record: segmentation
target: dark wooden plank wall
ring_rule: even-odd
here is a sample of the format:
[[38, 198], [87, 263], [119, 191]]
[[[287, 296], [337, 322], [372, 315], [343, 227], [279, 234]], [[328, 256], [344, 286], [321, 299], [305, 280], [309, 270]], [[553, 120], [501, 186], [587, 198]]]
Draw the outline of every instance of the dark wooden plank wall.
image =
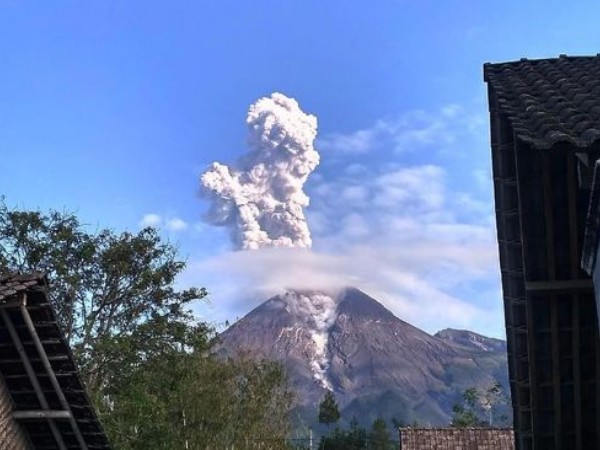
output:
[[592, 280], [579, 268], [589, 190], [579, 188], [577, 180], [577, 158], [571, 149], [536, 150], [518, 143], [514, 147], [517, 180], [526, 304], [525, 314], [526, 318], [527, 364], [517, 366], [515, 378], [528, 380], [529, 402], [521, 395], [516, 400], [520, 418], [525, 419], [530, 411], [530, 425], [518, 424], [517, 436], [522, 450], [568, 449], [579, 450], [598, 448], [598, 397], [597, 388], [598, 334]]

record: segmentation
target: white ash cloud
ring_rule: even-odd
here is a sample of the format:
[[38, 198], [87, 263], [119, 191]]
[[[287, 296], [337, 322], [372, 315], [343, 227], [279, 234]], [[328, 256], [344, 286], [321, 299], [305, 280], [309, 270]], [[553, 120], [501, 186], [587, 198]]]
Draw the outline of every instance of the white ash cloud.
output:
[[328, 354], [328, 348], [329, 332], [337, 317], [337, 303], [334, 297], [324, 293], [305, 293], [294, 291], [288, 291], [282, 297], [286, 303], [286, 309], [295, 317], [301, 319], [304, 325], [308, 327], [313, 344], [309, 365], [315, 379], [323, 388], [332, 390], [332, 386], [327, 376], [327, 372], [330, 362]]
[[315, 116], [302, 112], [296, 100], [274, 92], [270, 97], [261, 98], [250, 107], [246, 120], [249, 132], [248, 141], [249, 148], [247, 153], [239, 159], [235, 165], [228, 166], [215, 161], [201, 176], [201, 194], [211, 201], [211, 207], [206, 217], [209, 224], [230, 227], [236, 249], [257, 249], [265, 247], [296, 247], [309, 248], [312, 243], [303, 210], [309, 203], [309, 197], [302, 191], [309, 174], [319, 165], [319, 153], [313, 148], [317, 132], [317, 120]]
[[[235, 247], [242, 250], [254, 250], [281, 247], [306, 249], [313, 245], [303, 209], [309, 204], [309, 199], [302, 189], [307, 179], [319, 163], [319, 155], [314, 146], [317, 130], [317, 118], [303, 112], [296, 101], [279, 93], [274, 93], [269, 97], [261, 98], [250, 107], [247, 118], [249, 151], [231, 166], [215, 162], [201, 176], [201, 193], [212, 202], [206, 218], [210, 224], [230, 227]], [[327, 349], [330, 328], [336, 318], [336, 303], [332, 297], [318, 293], [301, 293], [288, 286], [284, 298], [288, 306], [309, 330], [313, 343], [309, 365], [317, 382], [327, 389], [332, 389], [326, 374], [329, 364]], [[302, 279], [303, 287], [314, 289], [311, 278]], [[286, 259], [280, 259], [277, 264], [286, 265]], [[293, 267], [288, 267], [289, 273], [293, 272]]]
[[[500, 289], [497, 280], [498, 270], [492, 205], [481, 198], [463, 195], [449, 186], [450, 173], [435, 165], [374, 168], [354, 164], [349, 171], [339, 170], [336, 175], [314, 184], [312, 193], [313, 201], [308, 217], [315, 240], [314, 249], [271, 248], [253, 252], [234, 252], [208, 259], [190, 266], [190, 272], [212, 280], [214, 297], [219, 299], [220, 307], [244, 314], [249, 306], [291, 288], [300, 291], [307, 288], [329, 292], [348, 285], [360, 288], [381, 302], [401, 318], [432, 332], [449, 326], [473, 329], [484, 334], [493, 329], [493, 336], [502, 337]], [[225, 283], [217, 285], [219, 279], [226, 279]], [[237, 290], [230, 283], [234, 279]]]

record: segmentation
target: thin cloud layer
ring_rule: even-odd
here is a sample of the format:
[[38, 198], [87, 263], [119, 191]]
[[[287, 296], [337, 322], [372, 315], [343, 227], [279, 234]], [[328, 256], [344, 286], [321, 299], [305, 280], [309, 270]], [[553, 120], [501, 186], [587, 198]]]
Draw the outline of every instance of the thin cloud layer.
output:
[[[360, 179], [349, 177], [320, 183], [312, 192], [314, 204], [308, 218], [315, 235], [314, 250], [273, 248], [249, 252], [233, 252], [192, 264], [189, 273], [213, 279], [213, 295], [221, 307], [241, 315], [270, 296], [294, 289], [310, 288], [332, 292], [347, 285], [362, 289], [382, 302], [401, 318], [432, 332], [448, 326], [463, 327], [488, 332], [498, 322], [496, 306], [487, 291], [484, 298], [460, 298], [462, 289], [476, 283], [493, 286], [496, 280], [497, 262], [494, 230], [489, 221], [490, 210], [455, 211], [461, 197], [447, 187], [445, 170], [437, 166], [425, 165], [392, 170]], [[231, 287], [231, 280], [235, 280], [236, 287]], [[469, 216], [469, 221], [460, 219]]]
[[[363, 290], [380, 301], [399, 317], [431, 332], [447, 327], [461, 327], [502, 337], [502, 318], [492, 201], [485, 170], [475, 164], [465, 173], [465, 164], [457, 164], [458, 173], [434, 161], [447, 148], [451, 154], [459, 154], [465, 146], [477, 146], [484, 140], [478, 116], [456, 105], [449, 105], [432, 114], [419, 111], [404, 114], [395, 122], [380, 120], [371, 128], [344, 135], [330, 134], [316, 143], [325, 156], [323, 170], [312, 177], [307, 189], [312, 204], [306, 212], [314, 243], [312, 248], [264, 248], [251, 252], [231, 252], [191, 264], [188, 273], [190, 279], [211, 279], [211, 295], [219, 309], [239, 317], [270, 296], [283, 293], [289, 289], [314, 289], [333, 293], [342, 287], [353, 286]], [[421, 157], [407, 158], [405, 149]]]
[[452, 104], [444, 106], [435, 112], [428, 112], [420, 110], [410, 111], [403, 114], [396, 118], [378, 120], [369, 127], [348, 133], [330, 133], [318, 139], [318, 148], [329, 155], [351, 155], [366, 154], [377, 150], [392, 151], [399, 154], [429, 146], [441, 147], [452, 145], [467, 135], [480, 135], [484, 129], [486, 123], [485, 118], [479, 114], [468, 111], [459, 105]]
[[173, 232], [178, 232], [186, 230], [189, 226], [187, 222], [182, 219], [178, 217], [164, 217], [159, 214], [155, 213], [150, 213], [143, 216], [143, 217], [138, 224], [140, 228], [150, 227], [159, 228], [163, 228], [168, 231]]

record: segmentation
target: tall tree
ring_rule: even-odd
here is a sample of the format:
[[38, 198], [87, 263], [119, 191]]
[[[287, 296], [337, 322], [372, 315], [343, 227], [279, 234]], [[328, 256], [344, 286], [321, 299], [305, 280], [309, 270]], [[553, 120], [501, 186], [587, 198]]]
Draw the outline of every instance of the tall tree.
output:
[[47, 274], [51, 283], [50, 298], [89, 389], [97, 392], [112, 377], [126, 369], [126, 358], [139, 358], [152, 349], [148, 346], [159, 345], [160, 338], [148, 340], [146, 336], [154, 323], [161, 333], [174, 331], [190, 321], [191, 317], [187, 304], [206, 295], [205, 289], [195, 288], [177, 291], [174, 287], [175, 278], [185, 268], [185, 263], [177, 258], [177, 251], [172, 245], [162, 240], [155, 229], [147, 228], [135, 233], [116, 233], [110, 230], [89, 231], [74, 214], [55, 211], [48, 212], [10, 210], [0, 198], [0, 273], [16, 271], [24, 272], [41, 271]]
[[383, 418], [379, 417], [373, 422], [370, 434], [369, 435], [369, 448], [373, 450], [393, 450], [393, 444], [391, 443], [390, 434], [385, 421]]
[[84, 379], [115, 448], [122, 450], [189, 448], [253, 448], [253, 438], [268, 435], [282, 444], [288, 427], [287, 417], [293, 397], [283, 370], [278, 364], [265, 361], [255, 362], [243, 356], [223, 361], [211, 353], [216, 333], [205, 324], [194, 321], [188, 303], [207, 295], [204, 289], [177, 290], [174, 286], [175, 279], [185, 267], [173, 246], [161, 239], [156, 230], [147, 228], [137, 233], [116, 233], [109, 230], [90, 231], [71, 213], [9, 210], [0, 198], [0, 273], [42, 271], [48, 274], [51, 283], [50, 298], [82, 372]]
[[465, 390], [462, 397], [462, 403], [458, 403], [453, 406], [453, 416], [451, 422], [451, 426], [456, 427], [471, 427], [480, 426], [484, 423], [478, 416], [476, 410], [478, 399], [478, 392], [476, 388], [472, 387]]
[[477, 426], [494, 426], [494, 420], [501, 423], [505, 423], [508, 419], [505, 415], [499, 415], [502, 406], [507, 404], [508, 400], [504, 394], [500, 383], [495, 381], [486, 387], [480, 388], [471, 387], [465, 390], [462, 397], [462, 402], [454, 405], [451, 425], [456, 427]]
[[327, 436], [323, 436], [319, 445], [319, 450], [363, 450], [367, 448], [368, 440], [367, 432], [363, 427], [359, 426], [357, 419], [353, 417], [350, 423], [350, 427], [348, 430], [344, 430], [337, 428]]
[[340, 418], [340, 412], [336, 401], [333, 392], [327, 391], [323, 399], [319, 405], [318, 419], [320, 423], [326, 424], [329, 430], [330, 424], [337, 422]]
[[256, 362], [243, 356], [230, 360], [222, 360], [209, 353], [202, 352], [199, 348], [192, 352], [168, 352], [154, 357], [126, 380], [125, 388], [115, 394], [106, 415], [106, 428], [116, 447], [122, 450], [167, 449], [179, 448], [202, 449], [240, 448], [249, 450], [260, 447], [263, 441], [269, 443], [273, 449], [284, 447], [289, 428], [288, 416], [293, 398], [281, 366], [268, 361]]

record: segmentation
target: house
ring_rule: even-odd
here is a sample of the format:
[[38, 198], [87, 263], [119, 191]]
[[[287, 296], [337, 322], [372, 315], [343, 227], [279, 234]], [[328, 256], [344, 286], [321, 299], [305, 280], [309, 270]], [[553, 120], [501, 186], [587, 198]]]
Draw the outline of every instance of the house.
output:
[[517, 450], [547, 450], [560, 449], [579, 450], [600, 449], [599, 395], [600, 348], [594, 286], [591, 277], [581, 267], [595, 162], [600, 156], [600, 57], [571, 57], [562, 55], [552, 59], [514, 61], [484, 65], [484, 78], [488, 88], [496, 217], [507, 339], [509, 370]]
[[48, 300], [47, 292], [48, 288], [46, 277], [42, 274], [0, 276], [0, 447], [5, 450], [109, 450], [109, 444], [83, 386], [71, 353], [57, 322], [55, 314]]
[[402, 428], [399, 430], [400, 438], [400, 450], [514, 450], [514, 434], [512, 429], [502, 428]]

